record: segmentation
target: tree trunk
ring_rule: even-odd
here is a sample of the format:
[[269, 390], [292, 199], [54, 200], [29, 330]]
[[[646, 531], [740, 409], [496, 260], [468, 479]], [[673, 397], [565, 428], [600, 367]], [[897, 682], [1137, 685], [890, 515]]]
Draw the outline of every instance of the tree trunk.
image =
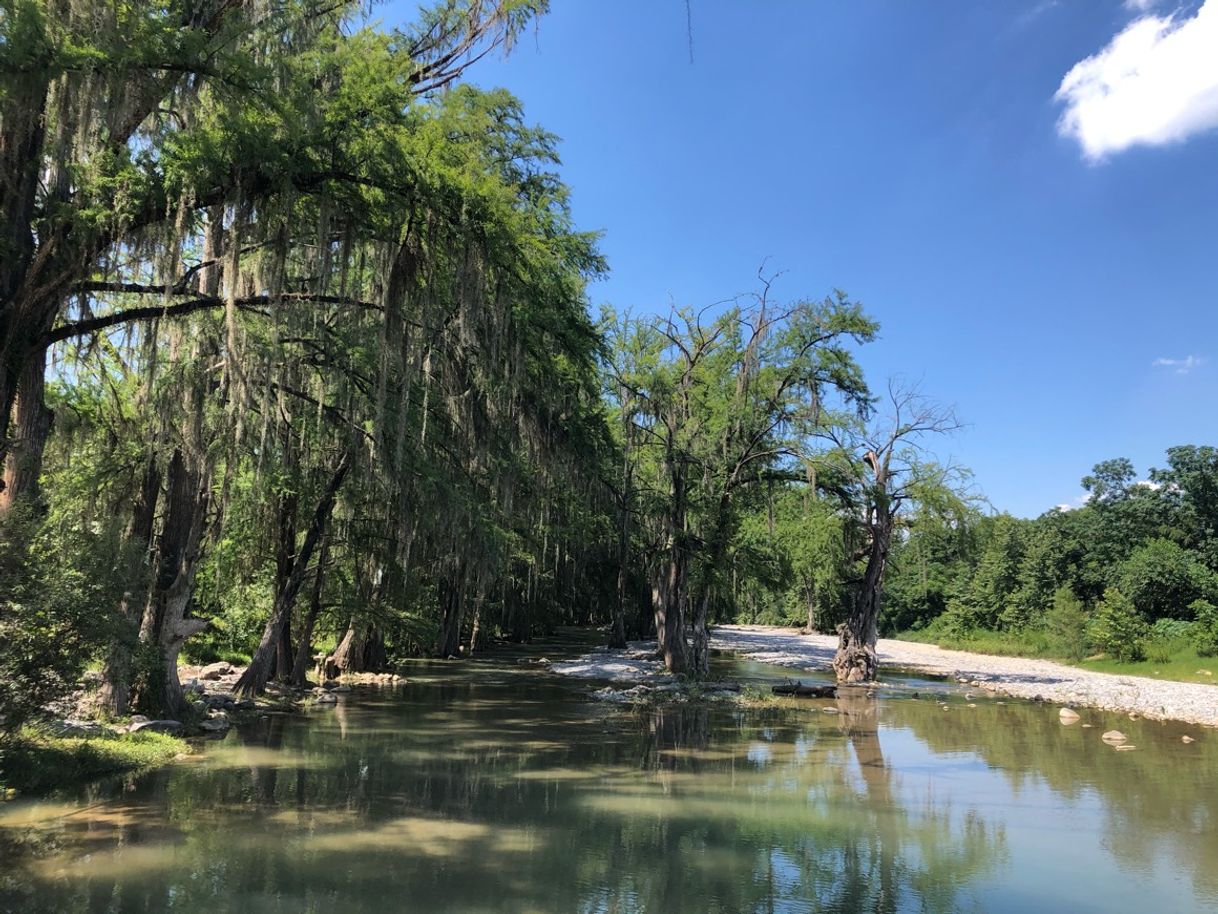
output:
[[696, 677], [705, 678], [709, 673], [709, 647], [708, 614], [711, 595], [711, 587], [704, 587], [696, 605], [693, 628], [693, 651], [691, 671]]
[[667, 671], [676, 674], [685, 673], [688, 668], [688, 654], [685, 629], [684, 610], [686, 599], [686, 575], [684, 557], [679, 546], [674, 546], [671, 550], [670, 558], [662, 591], [661, 612], [657, 614], [656, 623], [657, 632], [664, 631], [661, 652]]
[[0, 491], [0, 516], [4, 515], [20, 500], [36, 507], [41, 504], [39, 483], [45, 447], [52, 427], [53, 413], [45, 404], [45, 371], [46, 351], [43, 347], [27, 358], [18, 380], [9, 447], [5, 458], [3, 487]]
[[298, 645], [292, 669], [291, 684], [297, 687], [304, 687], [307, 682], [307, 677], [310, 666], [312, 634], [322, 606], [325, 570], [327, 559], [327, 545], [324, 539], [319, 551], [316, 573], [310, 599], [309, 609], [303, 621]]
[[306, 573], [308, 565], [329, 521], [337, 494], [351, 466], [352, 454], [349, 448], [343, 454], [316, 507], [299, 553], [295, 558], [290, 576], [276, 595], [271, 617], [268, 621], [261, 640], [249, 665], [238, 681], [235, 691], [246, 696], [253, 696], [262, 692], [271, 674], [283, 629], [287, 623]]
[[616, 597], [608, 647], [621, 650], [627, 646], [625, 627], [626, 599], [629, 588], [629, 508], [624, 493], [620, 509], [620, 517], [618, 535], [618, 559], [619, 563], [617, 579]]
[[367, 620], [353, 618], [344, 637], [332, 655], [325, 660], [324, 671], [327, 678], [335, 678], [346, 673], [363, 672], [387, 667], [383, 633], [378, 625]]
[[[128, 591], [123, 596], [118, 613], [120, 630], [108, 644], [103, 669], [103, 681], [99, 693], [99, 707], [115, 717], [128, 714], [131, 683], [131, 654], [139, 634], [140, 616], [132, 592]], [[133, 507], [131, 519], [124, 537], [124, 547], [131, 553], [132, 562], [138, 557], [142, 566], [147, 563], [161, 482], [161, 474], [155, 458], [149, 458]]]
[[167, 477], [166, 509], [161, 531], [156, 572], [140, 627], [140, 641], [159, 646], [162, 662], [160, 693], [141, 696], [151, 710], [172, 714], [179, 713], [184, 703], [177, 670], [177, 657], [185, 640], [207, 626], [205, 621], [185, 617], [191, 594], [206, 512], [206, 496], [203, 490], [203, 474], [191, 466], [181, 450], [176, 450], [171, 459]]
[[805, 587], [806, 593], [807, 617], [805, 631], [809, 634], [816, 633], [818, 621], [817, 616], [817, 593], [815, 585], [810, 584]]
[[[49, 85], [46, 75], [36, 68], [30, 72], [5, 75], [5, 91], [0, 99], [0, 463], [6, 463], [10, 421], [24, 370], [43, 326], [42, 316], [23, 293], [35, 250], [34, 226], [46, 123], [45, 110]], [[36, 15], [36, 6], [11, 11], [15, 30], [21, 18]], [[29, 23], [28, 39], [34, 40], [34, 27], [42, 32], [37, 23]], [[8, 503], [7, 499], [0, 506], [1, 512]]]
[[885, 513], [876, 518], [872, 526], [872, 539], [864, 578], [851, 612], [846, 622], [838, 626], [839, 646], [832, 666], [839, 682], [850, 683], [875, 681], [878, 664], [876, 649], [884, 572], [888, 555], [892, 530], [892, 518]]
[[443, 605], [443, 616], [439, 642], [436, 648], [440, 657], [458, 657], [460, 652], [460, 630], [461, 626], [463, 586], [459, 574], [457, 581], [443, 584], [441, 590]]
[[[295, 490], [281, 494], [277, 499], [278, 530], [277, 535], [275, 594], [283, 593], [292, 574], [296, 556], [297, 536], [296, 522], [299, 498]], [[275, 654], [272, 677], [285, 681], [291, 676], [294, 660], [291, 638], [291, 611], [280, 628]], [[292, 455], [290, 444], [284, 450], [289, 461]]]

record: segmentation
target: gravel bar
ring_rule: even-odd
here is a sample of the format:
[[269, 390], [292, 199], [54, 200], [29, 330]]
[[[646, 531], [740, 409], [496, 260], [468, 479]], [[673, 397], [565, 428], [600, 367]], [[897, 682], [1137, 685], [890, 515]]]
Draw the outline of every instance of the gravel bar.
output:
[[[884, 665], [949, 677], [982, 689], [1019, 698], [1038, 699], [1062, 705], [1135, 713], [1150, 719], [1175, 720], [1218, 727], [1218, 685], [1185, 683], [1088, 671], [1046, 660], [998, 656], [943, 649], [933, 645], [881, 638], [878, 648], [882, 677]], [[751, 660], [816, 672], [828, 671], [837, 646], [836, 635], [802, 635], [792, 629], [738, 625], [720, 625], [711, 630], [712, 647], [729, 651]]]

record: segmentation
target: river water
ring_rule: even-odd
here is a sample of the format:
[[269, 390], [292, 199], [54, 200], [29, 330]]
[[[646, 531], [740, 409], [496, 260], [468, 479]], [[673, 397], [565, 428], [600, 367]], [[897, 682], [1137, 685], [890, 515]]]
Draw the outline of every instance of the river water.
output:
[[[588, 683], [561, 679], [506, 654], [468, 663], [416, 663], [405, 686], [356, 689], [335, 707], [264, 718], [211, 743], [191, 761], [50, 796], [0, 805], [0, 912], [159, 912], [357, 914], [364, 912], [1023, 912], [1218, 912], [1218, 732], [1086, 712], [1081, 723], [1064, 728], [1052, 706], [973, 696], [943, 684], [894, 677], [898, 689], [828, 701], [792, 701], [760, 707], [685, 705], [639, 710], [593, 701]], [[719, 660], [720, 672], [763, 683], [789, 673], [760, 665]], [[1099, 737], [1118, 726], [1138, 749], [1118, 753]]]

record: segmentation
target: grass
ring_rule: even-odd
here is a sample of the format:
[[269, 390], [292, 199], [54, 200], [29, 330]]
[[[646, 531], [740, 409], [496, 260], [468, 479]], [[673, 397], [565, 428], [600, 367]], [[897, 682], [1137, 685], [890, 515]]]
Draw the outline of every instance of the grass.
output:
[[[974, 630], [958, 635], [947, 634], [931, 625], [924, 629], [905, 631], [892, 636], [900, 640], [932, 644], [945, 648], [997, 655], [1050, 659], [1091, 671], [1195, 683], [1218, 684], [1218, 657], [1201, 657], [1187, 638], [1153, 639], [1147, 643], [1148, 659], [1135, 662], [1123, 662], [1101, 654], [1085, 658], [1072, 657], [1055, 648], [1044, 632], [1034, 631], [1021, 633], [986, 630]], [[1206, 675], [1200, 671], [1208, 671], [1215, 675]]]
[[109, 734], [86, 737], [57, 737], [28, 725], [18, 733], [0, 742], [0, 796], [8, 796], [15, 792], [38, 792], [115, 773], [148, 769], [165, 764], [190, 749], [185, 741], [167, 734], [142, 731], [128, 734]]

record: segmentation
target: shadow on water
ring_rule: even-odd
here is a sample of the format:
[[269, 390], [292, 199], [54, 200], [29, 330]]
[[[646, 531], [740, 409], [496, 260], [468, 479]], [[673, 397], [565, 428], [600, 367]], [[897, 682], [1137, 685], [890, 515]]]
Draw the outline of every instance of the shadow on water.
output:
[[[987, 699], [970, 702], [941, 682], [909, 681], [934, 697], [910, 699], [911, 689], [764, 706], [681, 704], [637, 711], [589, 701], [586, 686], [543, 673], [519, 650], [468, 663], [418, 662], [404, 687], [356, 689], [331, 709], [267, 717], [243, 727], [193, 761], [33, 802], [0, 806], [0, 910], [16, 912], [370, 912], [375, 911], [736, 912], [1208, 910], [1218, 894], [1210, 862], [1218, 858], [1218, 797], [1208, 781], [1218, 763], [1209, 734], [1186, 747], [1176, 726], [1121, 720], [1139, 751], [1117, 753], [1098, 739], [1107, 717], [1084, 715], [1095, 727], [1061, 727], [1053, 707]], [[716, 668], [762, 682], [784, 677], [788, 671], [716, 658]]]

